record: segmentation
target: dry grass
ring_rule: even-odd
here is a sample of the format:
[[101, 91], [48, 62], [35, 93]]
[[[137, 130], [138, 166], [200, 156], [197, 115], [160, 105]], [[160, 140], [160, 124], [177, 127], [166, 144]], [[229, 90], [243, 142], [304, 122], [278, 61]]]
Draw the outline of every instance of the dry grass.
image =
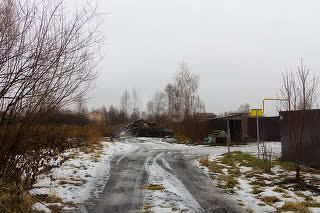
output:
[[33, 202], [32, 197], [27, 193], [25, 193], [23, 189], [17, 186], [13, 183], [5, 181], [0, 179], [0, 212], [24, 212], [29, 213], [27, 212], [32, 212], [32, 208]]
[[[63, 212], [63, 208], [66, 206], [71, 208], [77, 206], [72, 202], [65, 202], [59, 197], [58, 197], [54, 194], [39, 194], [41, 195], [36, 195], [36, 198], [40, 201], [46, 204], [51, 211], [54, 212]], [[62, 205], [57, 205], [57, 204], [61, 204]]]
[[152, 205], [146, 203], [145, 205], [144, 203], [144, 211], [142, 212], [147, 213], [151, 213], [150, 209], [154, 206], [150, 206]]
[[203, 166], [208, 167], [210, 162], [209, 163], [208, 156], [204, 156], [206, 157], [202, 157], [199, 161], [200, 165]]
[[165, 189], [164, 186], [156, 184], [152, 184], [144, 186], [144, 189], [154, 191], [163, 191]]
[[306, 203], [300, 202], [289, 202], [285, 203], [285, 205], [278, 209], [278, 212], [286, 212], [290, 211], [298, 213], [310, 213], [310, 211], [306, 205], [304, 204]]
[[179, 133], [177, 133], [175, 137], [177, 142], [177, 143], [182, 144], [186, 144], [190, 143], [191, 139], [190, 141], [190, 138], [189, 138], [183, 134]]
[[295, 163], [290, 162], [281, 160], [278, 160], [274, 162], [279, 165], [280, 165], [281, 168], [287, 171], [295, 171], [296, 167]]
[[266, 197], [262, 197], [261, 200], [266, 203], [270, 205], [274, 204], [275, 203], [280, 201], [280, 199], [274, 196], [264, 196]]
[[261, 194], [259, 193], [263, 192], [263, 189], [262, 191], [260, 186], [253, 186], [252, 189], [252, 194]]
[[228, 189], [235, 189], [233, 188], [239, 185], [239, 183], [235, 177], [236, 176], [230, 175], [225, 175], [221, 174], [223, 175], [219, 175], [218, 180], [219, 180], [221, 185], [219, 185], [223, 187], [221, 188]]
[[224, 154], [222, 158], [220, 160], [221, 163], [229, 166], [234, 168], [239, 166], [235, 165], [237, 164], [240, 166], [252, 167], [253, 169], [257, 170], [263, 170], [265, 167], [265, 162], [264, 164], [263, 160], [259, 159], [254, 156], [250, 154], [238, 151], [236, 152], [232, 152]]
[[220, 173], [218, 174], [222, 173], [222, 168], [223, 170], [224, 166], [215, 161], [210, 161], [208, 160], [208, 156], [204, 157], [199, 160], [200, 165], [207, 167], [210, 171], [216, 173]]
[[274, 192], [283, 193], [287, 193], [284, 189], [278, 186], [279, 187], [274, 188], [273, 190]]
[[295, 195], [302, 198], [306, 198], [306, 195], [301, 192], [297, 191], [299, 192], [295, 192]]

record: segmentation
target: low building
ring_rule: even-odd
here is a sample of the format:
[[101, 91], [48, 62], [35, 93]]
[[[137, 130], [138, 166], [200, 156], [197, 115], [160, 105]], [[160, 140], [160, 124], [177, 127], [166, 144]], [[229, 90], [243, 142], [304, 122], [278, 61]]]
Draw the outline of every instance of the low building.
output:
[[[227, 132], [227, 122], [229, 119], [230, 136], [232, 142], [242, 142], [257, 141], [257, 125], [256, 118], [250, 118], [247, 113], [238, 113], [233, 115], [204, 120], [203, 122], [207, 126], [208, 134], [216, 130], [222, 130]], [[260, 117], [259, 120], [259, 124], [260, 136], [261, 140], [270, 141], [280, 141], [280, 126], [279, 117]]]
[[89, 120], [97, 122], [102, 121], [106, 120], [105, 119], [104, 113], [99, 111], [94, 111], [89, 113], [88, 112], [87, 116], [89, 119]]

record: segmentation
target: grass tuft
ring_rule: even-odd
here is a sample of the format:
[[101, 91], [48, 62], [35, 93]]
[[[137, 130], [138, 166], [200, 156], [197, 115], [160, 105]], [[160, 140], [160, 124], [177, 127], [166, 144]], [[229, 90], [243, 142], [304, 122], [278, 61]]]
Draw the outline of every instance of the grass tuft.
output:
[[253, 186], [252, 190], [253, 188], [252, 193], [253, 194], [261, 194], [259, 193], [263, 192], [263, 189], [262, 191], [260, 186]]
[[273, 190], [274, 192], [283, 193], [287, 193], [285, 190], [278, 186], [279, 187], [274, 188]]
[[232, 175], [221, 175], [217, 178], [223, 183], [221, 184], [222, 188], [227, 189], [232, 189], [238, 185], [239, 185], [239, 183], [236, 178]]
[[152, 184], [144, 186], [144, 190], [145, 189], [153, 191], [163, 191], [165, 189], [164, 186], [156, 184]]
[[305, 203], [301, 202], [287, 202], [286, 204], [285, 202], [285, 206], [284, 204], [279, 210], [278, 208], [278, 212], [288, 212], [290, 211], [300, 213], [309, 213], [310, 211], [306, 205]]
[[266, 197], [262, 197], [261, 200], [266, 203], [270, 205], [274, 204], [275, 203], [280, 201], [280, 199], [275, 196], [264, 196]]
[[207, 167], [208, 167], [208, 168], [211, 172], [218, 173], [222, 173], [223, 166], [214, 161], [210, 161], [208, 160], [208, 156], [204, 157], [199, 160], [200, 165]]

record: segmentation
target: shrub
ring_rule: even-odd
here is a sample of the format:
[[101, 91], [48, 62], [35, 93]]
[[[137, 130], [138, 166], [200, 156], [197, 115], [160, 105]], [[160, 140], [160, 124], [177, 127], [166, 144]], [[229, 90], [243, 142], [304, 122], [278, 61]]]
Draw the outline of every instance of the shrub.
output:
[[[49, 123], [49, 124], [30, 122], [29, 125], [21, 125], [19, 121], [10, 126], [10, 131], [2, 132], [0, 128], [0, 138], [5, 133], [7, 138], [11, 139], [0, 148], [0, 179], [4, 180], [8, 183], [14, 183], [16, 187], [15, 188], [11, 187], [5, 190], [0, 190], [4, 201], [1, 201], [0, 203], [11, 206], [10, 203], [16, 200], [22, 203], [20, 205], [27, 205], [23, 191], [31, 189], [37, 178], [40, 173], [51, 169], [49, 164], [50, 160], [56, 158], [57, 155], [67, 149], [77, 147], [90, 147], [86, 150], [95, 149], [101, 147], [102, 128], [99, 124], [77, 125], [72, 125], [68, 124], [60, 125]], [[17, 210], [13, 209], [16, 212], [22, 212]]]

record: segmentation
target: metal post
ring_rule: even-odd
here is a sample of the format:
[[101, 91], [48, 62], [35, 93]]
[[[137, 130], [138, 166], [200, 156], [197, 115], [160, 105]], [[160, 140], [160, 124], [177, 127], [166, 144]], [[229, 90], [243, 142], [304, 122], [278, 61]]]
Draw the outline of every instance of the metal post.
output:
[[258, 158], [260, 158], [260, 140], [259, 125], [259, 120], [258, 111], [256, 114], [257, 128], [257, 137], [258, 151]]
[[228, 114], [227, 123], [227, 139], [228, 153], [230, 153], [230, 138], [231, 140], [230, 133], [230, 129], [229, 120], [229, 116]]

